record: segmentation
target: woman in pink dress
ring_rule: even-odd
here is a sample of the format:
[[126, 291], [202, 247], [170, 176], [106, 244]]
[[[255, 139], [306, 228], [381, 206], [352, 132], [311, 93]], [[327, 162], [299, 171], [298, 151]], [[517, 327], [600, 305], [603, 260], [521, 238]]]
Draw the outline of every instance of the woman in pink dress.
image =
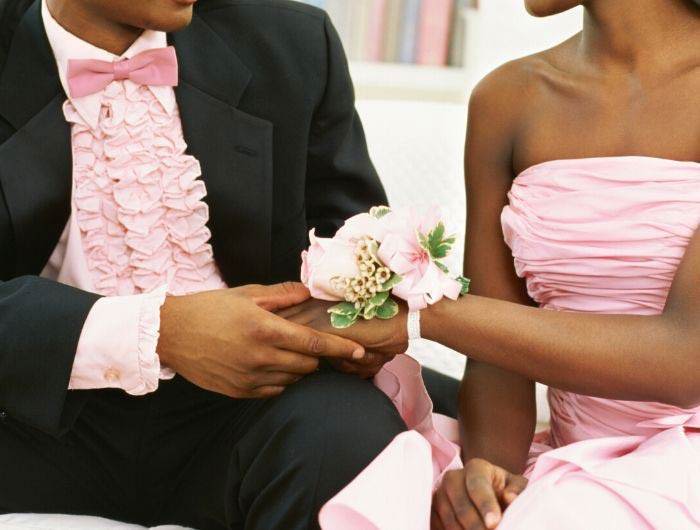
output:
[[[473, 294], [455, 302], [443, 301], [422, 312], [422, 335], [470, 356], [461, 394], [464, 469], [447, 471], [434, 495], [430, 525], [435, 529], [681, 529], [700, 528], [700, 165], [700, 7], [695, 0], [526, 0], [533, 15], [551, 15], [582, 4], [586, 11], [583, 31], [550, 50], [506, 64], [485, 78], [472, 94], [466, 156], [466, 180], [469, 199], [466, 274], [473, 282]], [[405, 316], [391, 321], [362, 323], [343, 332], [376, 352], [396, 353], [406, 341]], [[550, 385], [551, 428], [533, 438], [536, 422], [534, 380]], [[308, 314], [296, 317], [325, 328], [328, 317], [310, 306]], [[354, 528], [390, 528], [392, 524], [361, 523]], [[351, 516], [367, 522], [358, 508]]]

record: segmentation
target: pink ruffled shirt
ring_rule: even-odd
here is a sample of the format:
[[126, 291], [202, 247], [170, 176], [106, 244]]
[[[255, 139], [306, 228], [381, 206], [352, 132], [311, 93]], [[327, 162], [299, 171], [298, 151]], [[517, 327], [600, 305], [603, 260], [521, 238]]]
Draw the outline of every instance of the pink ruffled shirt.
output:
[[[209, 216], [199, 162], [187, 153], [174, 90], [170, 87], [145, 87], [127, 80], [113, 81], [102, 92], [78, 98], [68, 98], [63, 107], [65, 118], [72, 127], [73, 183], [70, 218], [59, 242], [41, 276], [103, 295], [90, 312], [81, 333], [69, 385], [71, 389], [121, 388], [134, 396], [156, 391], [160, 379], [174, 377], [173, 372], [161, 366], [157, 352], [160, 309], [167, 294], [179, 295], [226, 287], [215, 264], [207, 224]], [[57, 63], [61, 83], [68, 95], [67, 68], [69, 59], [93, 59], [109, 61], [132, 57], [145, 50], [167, 46], [166, 33], [146, 30], [120, 58], [80, 39], [59, 26], [42, 0], [42, 13], [45, 29]]]

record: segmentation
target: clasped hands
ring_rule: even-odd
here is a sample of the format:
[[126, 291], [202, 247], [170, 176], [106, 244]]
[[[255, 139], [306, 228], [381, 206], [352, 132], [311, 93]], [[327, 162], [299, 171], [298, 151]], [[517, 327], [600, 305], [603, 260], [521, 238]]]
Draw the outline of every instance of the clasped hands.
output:
[[310, 299], [308, 290], [301, 284], [290, 282], [271, 286], [252, 285], [229, 289], [209, 291], [180, 297], [168, 297], [161, 311], [161, 323], [158, 350], [162, 364], [171, 368], [183, 377], [201, 388], [235, 398], [267, 398], [280, 394], [285, 388], [317, 370], [321, 359], [327, 359], [339, 370], [370, 378], [390, 359], [406, 350], [405, 318], [395, 317], [393, 324], [379, 323], [340, 331], [330, 327], [327, 311], [329, 304]]
[[[505, 511], [526, 488], [528, 481], [523, 475], [514, 474], [485, 460], [476, 458], [467, 461], [463, 469], [448, 472], [434, 495], [431, 517], [431, 530], [492, 530], [497, 528]], [[366, 377], [374, 376], [385, 363], [407, 350], [408, 343], [405, 306], [401, 306], [400, 313], [394, 319], [362, 321], [347, 329], [337, 330], [330, 325], [327, 310], [333, 304], [312, 300], [308, 300], [296, 306], [283, 310], [279, 314], [299, 324], [311, 327], [323, 333], [340, 334], [345, 338], [363, 345], [367, 352], [362, 360], [332, 359], [332, 363], [340, 370]]]
[[[373, 377], [385, 363], [407, 350], [406, 310], [403, 306], [398, 316], [390, 320], [364, 321], [342, 331], [331, 327], [327, 310], [333, 304], [310, 299], [308, 290], [298, 282], [270, 286], [254, 285], [167, 298], [161, 312], [161, 329], [158, 350], [162, 363], [199, 387], [235, 398], [269, 398], [282, 393], [285, 388], [318, 369], [320, 360], [325, 358], [339, 370], [365, 377]], [[467, 463], [464, 469], [448, 473], [434, 497], [431, 525], [433, 530], [492, 529], [500, 522], [502, 512], [525, 488], [527, 481], [485, 461], [476, 459]]]

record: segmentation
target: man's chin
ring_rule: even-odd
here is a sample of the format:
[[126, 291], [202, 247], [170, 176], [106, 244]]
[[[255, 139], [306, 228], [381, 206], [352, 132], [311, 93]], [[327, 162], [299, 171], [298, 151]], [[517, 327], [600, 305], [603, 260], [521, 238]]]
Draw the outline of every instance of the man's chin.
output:
[[142, 29], [172, 33], [183, 29], [191, 23], [193, 16], [193, 9], [191, 5], [189, 6], [181, 6], [174, 12], [171, 10], [162, 16], [154, 16], [145, 21], [140, 25]]

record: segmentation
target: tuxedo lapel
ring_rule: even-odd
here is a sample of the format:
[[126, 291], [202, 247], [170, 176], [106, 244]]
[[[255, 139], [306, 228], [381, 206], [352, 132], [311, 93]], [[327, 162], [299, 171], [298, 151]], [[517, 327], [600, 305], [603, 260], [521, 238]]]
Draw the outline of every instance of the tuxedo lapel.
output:
[[176, 92], [184, 132], [190, 153], [200, 161], [208, 195], [205, 199], [210, 208], [210, 226], [215, 257], [224, 278], [230, 285], [266, 281], [271, 267], [271, 252], [273, 127], [271, 123], [243, 112], [236, 108], [251, 79], [251, 73], [229, 46], [199, 17], [195, 16], [189, 27], [171, 37], [177, 51], [180, 71], [180, 82]]
[[17, 131], [0, 145], [0, 184], [10, 216], [15, 239], [15, 274], [38, 274], [48, 260], [68, 219], [70, 210], [71, 168], [70, 129], [62, 113], [62, 104], [65, 100], [50, 46], [44, 31], [39, 2], [35, 1], [25, 14], [16, 31], [0, 81], [0, 115]]
[[[169, 37], [177, 50], [180, 72], [180, 82], [176, 92], [184, 132], [190, 153], [200, 161], [207, 189], [214, 254], [225, 280], [230, 284], [264, 282], [270, 271], [271, 254], [273, 125], [269, 122], [247, 114], [236, 108], [251, 79], [251, 73], [228, 45], [202, 20], [195, 15], [191, 26]], [[61, 87], [54, 59], [43, 26], [38, 0], [29, 9], [17, 28], [0, 82], [0, 115], [17, 131], [0, 146], [0, 183], [11, 219], [15, 240], [17, 274], [38, 274], [48, 260], [69, 217], [72, 176], [70, 129], [61, 111], [66, 97]]]

